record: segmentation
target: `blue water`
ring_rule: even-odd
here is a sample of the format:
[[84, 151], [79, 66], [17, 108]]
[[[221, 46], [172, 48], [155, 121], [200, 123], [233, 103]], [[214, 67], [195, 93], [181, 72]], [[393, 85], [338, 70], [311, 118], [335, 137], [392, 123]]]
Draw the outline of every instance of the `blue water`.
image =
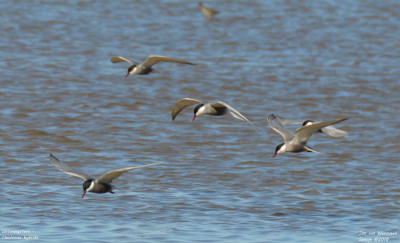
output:
[[[399, 158], [400, 122], [399, 69], [400, 3], [396, 1], [209, 1], [204, 4], [221, 12], [211, 21], [201, 15], [196, 2], [170, 0], [160, 1], [0, 1], [1, 14], [0, 111], [0, 184], [0, 197], [2, 241], [14, 242], [26, 235], [39, 242], [318, 242], [399, 242]], [[343, 117], [351, 119], [336, 125], [350, 134], [344, 138], [332, 138], [319, 134], [313, 135], [308, 143], [323, 154], [284, 154], [271, 158], [282, 138], [267, 126], [266, 116], [271, 113], [298, 120], [328, 120]], [[58, 171], [48, 160], [49, 152], [72, 167], [97, 177], [112, 169], [158, 162], [162, 164], [128, 172], [113, 182], [115, 194], [88, 194], [82, 199], [82, 181]], [[186, 108], [172, 123], [171, 110], [176, 101], [186, 97], [212, 102], [221, 100], [233, 106], [261, 129], [261, 133], [246, 123], [228, 116], [218, 117], [200, 116], [192, 123], [193, 108]], [[154, 66], [157, 72], [149, 75], [124, 77], [129, 65], [125, 63], [111, 64], [110, 59], [117, 54], [141, 63], [148, 55], [165, 55], [195, 62], [195, 66], [161, 63]]]

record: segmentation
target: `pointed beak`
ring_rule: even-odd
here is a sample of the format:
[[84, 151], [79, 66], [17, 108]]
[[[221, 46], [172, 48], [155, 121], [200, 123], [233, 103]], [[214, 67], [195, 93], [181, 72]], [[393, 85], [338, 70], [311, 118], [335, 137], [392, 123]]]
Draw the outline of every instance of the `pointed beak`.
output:
[[84, 191], [82, 197], [83, 198], [84, 198], [86, 191]]
[[196, 116], [195, 114], [192, 120], [192, 122], [195, 120]]
[[272, 158], [274, 158], [277, 154], [277, 153], [276, 151]]
[[129, 75], [129, 72], [127, 72], [127, 75], [126, 73], [125, 77], [126, 79]]

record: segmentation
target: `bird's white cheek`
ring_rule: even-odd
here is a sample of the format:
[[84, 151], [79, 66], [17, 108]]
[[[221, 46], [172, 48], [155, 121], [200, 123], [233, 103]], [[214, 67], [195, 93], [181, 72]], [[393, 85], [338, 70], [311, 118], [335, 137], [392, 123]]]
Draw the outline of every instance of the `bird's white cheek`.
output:
[[133, 74], [136, 73], [137, 69], [137, 67], [134, 67], [129, 74]]
[[94, 190], [95, 185], [95, 181], [92, 181], [90, 186], [86, 191], [90, 192], [90, 191]]
[[286, 153], [286, 145], [283, 145], [278, 151], [277, 153], [280, 154], [284, 153], [285, 151]]
[[201, 106], [203, 107], [200, 107], [196, 114], [196, 116], [203, 114], [206, 114], [206, 111], [205, 106]]

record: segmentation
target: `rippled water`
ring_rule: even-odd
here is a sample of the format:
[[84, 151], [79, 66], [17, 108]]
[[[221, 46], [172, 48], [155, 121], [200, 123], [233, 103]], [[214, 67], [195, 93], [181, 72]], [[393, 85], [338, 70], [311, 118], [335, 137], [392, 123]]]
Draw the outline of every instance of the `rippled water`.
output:
[[[390, 234], [389, 242], [399, 241], [399, 158], [400, 120], [399, 111], [400, 5], [397, 1], [206, 1], [205, 5], [221, 11], [212, 22], [205, 19], [193, 1], [1, 1], [1, 60], [0, 117], [1, 189], [0, 194], [2, 238], [30, 236], [41, 242], [111, 242], [348, 242], [375, 241], [379, 231]], [[275, 147], [282, 139], [267, 126], [266, 116], [272, 113], [297, 119], [325, 120], [346, 117], [351, 118], [337, 126], [349, 132], [349, 137], [337, 139], [315, 134], [308, 144], [324, 154], [285, 154], [272, 158]], [[96, 176], [113, 169], [162, 161], [164, 164], [131, 171], [115, 181], [115, 194], [88, 194], [81, 200], [82, 181], [58, 171], [48, 160], [49, 152], [76, 168]], [[192, 108], [184, 110], [172, 124], [170, 114], [173, 104], [183, 97], [212, 101], [222, 100], [233, 106], [266, 132], [260, 133], [247, 124], [233, 118], [200, 116], [192, 123]], [[111, 64], [110, 58], [115, 55], [125, 56], [139, 62], [152, 53], [181, 58], [197, 63], [195, 67], [161, 62], [156, 66], [157, 74], [124, 78], [128, 64]]]

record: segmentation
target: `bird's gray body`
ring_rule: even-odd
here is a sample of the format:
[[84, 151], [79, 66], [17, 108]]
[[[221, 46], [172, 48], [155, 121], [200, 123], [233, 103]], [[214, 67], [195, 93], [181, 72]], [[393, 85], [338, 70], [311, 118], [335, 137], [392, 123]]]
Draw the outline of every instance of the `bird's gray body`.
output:
[[284, 148], [285, 152], [289, 152], [296, 153], [308, 151], [309, 152], [313, 152], [315, 151], [304, 143], [295, 144], [293, 143], [288, 143], [283, 145], [286, 147]]
[[104, 193], [111, 192], [112, 194], [112, 190], [113, 186], [109, 183], [105, 183], [100, 181], [94, 180], [87, 180], [83, 185], [84, 192], [86, 188], [86, 192], [100, 193]]
[[229, 109], [225, 106], [219, 103], [208, 103], [204, 104], [199, 104], [195, 109], [196, 116], [204, 114], [204, 115], [221, 116], [226, 114], [228, 110]]
[[139, 64], [138, 66], [134, 67], [132, 71], [128, 74], [133, 75], [144, 75], [148, 74], [155, 71], [154, 70], [151, 66], [150, 66], [143, 64]]

